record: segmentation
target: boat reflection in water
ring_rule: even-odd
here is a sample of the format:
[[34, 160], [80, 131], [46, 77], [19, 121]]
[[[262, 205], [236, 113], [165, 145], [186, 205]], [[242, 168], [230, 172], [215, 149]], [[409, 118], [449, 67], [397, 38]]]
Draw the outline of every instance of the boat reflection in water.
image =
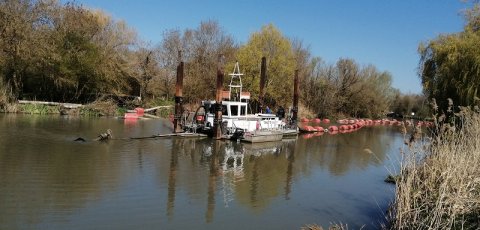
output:
[[[285, 181], [285, 199], [289, 199], [293, 170], [294, 149], [296, 143], [296, 139], [286, 139], [282, 141], [259, 143], [254, 144], [226, 141], [218, 141], [207, 139], [200, 140], [196, 139], [186, 139], [178, 138], [173, 140], [173, 144], [170, 161], [170, 168], [168, 177], [167, 214], [170, 220], [173, 216], [173, 211], [175, 207], [176, 188], [177, 184], [179, 155], [187, 154], [185, 150], [201, 151], [200, 157], [200, 161], [203, 165], [208, 166], [207, 197], [207, 205], [205, 215], [205, 220], [208, 224], [214, 220], [215, 207], [222, 201], [225, 208], [229, 208], [230, 204], [237, 199], [245, 203], [247, 206], [255, 208], [264, 206], [267, 200], [262, 199], [270, 197], [264, 193], [270, 190], [259, 191], [266, 186], [261, 184], [261, 177], [264, 170], [262, 164], [263, 159], [277, 158], [284, 163], [287, 158], [288, 165], [285, 169], [285, 175], [283, 181]], [[276, 164], [273, 160], [271, 164]]]
[[[391, 197], [388, 185], [383, 184], [383, 179], [386, 172], [385, 165], [391, 163], [385, 162], [390, 148], [397, 149], [402, 139], [395, 139], [389, 130], [361, 130], [355, 134], [335, 136], [317, 136], [307, 139], [300, 138], [254, 144], [228, 141], [217, 141], [209, 139], [173, 139], [172, 155], [189, 156], [195, 165], [194, 158], [200, 156], [198, 163], [205, 167], [208, 177], [194, 176], [202, 185], [190, 193], [206, 192], [205, 223], [220, 224], [215, 218], [222, 222], [229, 218], [226, 213], [249, 220], [249, 214], [238, 215], [245, 207], [255, 215], [262, 215], [262, 222], [277, 222], [276, 215], [293, 212], [280, 211], [292, 209], [288, 204], [291, 199], [304, 209], [321, 210], [320, 213], [308, 212], [296, 217], [300, 223], [322, 221], [327, 223], [341, 216], [349, 220], [349, 226], [360, 226], [364, 224], [373, 224], [367, 221], [374, 219], [377, 225], [382, 213], [373, 211], [386, 207]], [[169, 202], [174, 195], [170, 194], [175, 183], [170, 182], [172, 175], [176, 175], [174, 160], [171, 160], [172, 170], [169, 179]], [[193, 181], [192, 174], [184, 171], [182, 180]], [[191, 169], [185, 165], [183, 171]], [[360, 209], [346, 208], [356, 206]], [[370, 151], [364, 150], [367, 145]], [[366, 213], [366, 208], [371, 211]]]

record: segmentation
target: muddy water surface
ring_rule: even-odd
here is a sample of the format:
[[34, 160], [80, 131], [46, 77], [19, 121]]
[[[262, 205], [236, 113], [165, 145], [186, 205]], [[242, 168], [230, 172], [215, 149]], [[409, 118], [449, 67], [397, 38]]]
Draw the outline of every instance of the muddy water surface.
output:
[[[299, 229], [306, 224], [317, 224], [325, 226], [332, 222], [347, 223], [350, 229], [357, 229], [364, 225], [369, 229], [377, 227], [384, 217], [388, 203], [392, 200], [394, 187], [383, 182], [389, 170], [395, 168], [398, 162], [399, 148], [403, 147], [403, 137], [394, 127], [368, 127], [352, 133], [332, 135], [302, 136], [280, 142], [253, 145], [233, 142], [215, 141], [208, 139], [163, 138], [138, 140], [127, 140], [122, 138], [146, 136], [172, 132], [171, 122], [164, 120], [144, 120], [132, 122], [111, 118], [78, 118], [54, 116], [10, 115], [0, 115], [0, 229]], [[93, 142], [73, 142], [78, 137], [92, 139], [108, 128], [112, 129], [115, 139], [107, 143]]]

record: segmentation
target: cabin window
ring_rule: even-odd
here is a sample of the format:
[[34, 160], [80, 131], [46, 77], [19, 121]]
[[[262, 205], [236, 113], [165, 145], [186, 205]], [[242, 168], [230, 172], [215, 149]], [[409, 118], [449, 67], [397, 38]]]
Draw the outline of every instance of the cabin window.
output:
[[226, 105], [222, 105], [222, 115], [224, 115], [229, 116], [228, 112], [227, 107]]
[[240, 109], [240, 115], [245, 116], [246, 114], [247, 109], [246, 104], [245, 106], [241, 106]]
[[238, 105], [231, 105], [230, 107], [231, 111], [231, 115], [234, 116], [238, 116], [238, 111], [239, 113], [238, 109]]

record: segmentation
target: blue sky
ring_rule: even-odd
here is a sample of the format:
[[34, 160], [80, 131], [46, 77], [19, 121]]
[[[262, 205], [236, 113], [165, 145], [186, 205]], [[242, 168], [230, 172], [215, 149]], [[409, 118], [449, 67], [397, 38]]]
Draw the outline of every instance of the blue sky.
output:
[[259, 30], [264, 25], [272, 23], [287, 37], [300, 39], [311, 48], [312, 55], [321, 57], [325, 62], [333, 64], [340, 58], [353, 58], [361, 65], [374, 64], [379, 70], [391, 72], [393, 79], [393, 87], [398, 88], [405, 93], [421, 93], [421, 84], [417, 72], [419, 57], [417, 49], [419, 43], [434, 38], [440, 34], [458, 32], [462, 30], [464, 23], [461, 11], [469, 6], [459, 0], [310, 0], [258, 0], [222, 1], [214, 0], [192, 1], [181, 0], [169, 1], [143, 0], [75, 0], [86, 7], [102, 9], [118, 20], [122, 20], [135, 29], [143, 40], [156, 44], [162, 39], [162, 33], [168, 29], [177, 29], [196, 28], [202, 20], [217, 20], [226, 32], [230, 34], [240, 43], [246, 43], [251, 33]]

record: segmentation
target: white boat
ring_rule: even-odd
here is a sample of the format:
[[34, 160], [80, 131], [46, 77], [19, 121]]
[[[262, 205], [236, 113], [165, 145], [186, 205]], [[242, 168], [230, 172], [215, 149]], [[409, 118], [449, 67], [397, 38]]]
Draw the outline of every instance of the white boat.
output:
[[[290, 133], [293, 131], [286, 129], [285, 123], [273, 114], [260, 113], [252, 114], [249, 107], [250, 93], [243, 91], [242, 78], [243, 74], [240, 71], [238, 62], [236, 62], [233, 73], [229, 74], [230, 78], [229, 91], [222, 91], [222, 133], [227, 138], [243, 140], [249, 142], [260, 142], [281, 140], [284, 133]], [[185, 120], [191, 120], [191, 122], [186, 122], [185, 127], [191, 131], [212, 133], [215, 115], [215, 107], [216, 101], [212, 100], [202, 101], [202, 105]]]

